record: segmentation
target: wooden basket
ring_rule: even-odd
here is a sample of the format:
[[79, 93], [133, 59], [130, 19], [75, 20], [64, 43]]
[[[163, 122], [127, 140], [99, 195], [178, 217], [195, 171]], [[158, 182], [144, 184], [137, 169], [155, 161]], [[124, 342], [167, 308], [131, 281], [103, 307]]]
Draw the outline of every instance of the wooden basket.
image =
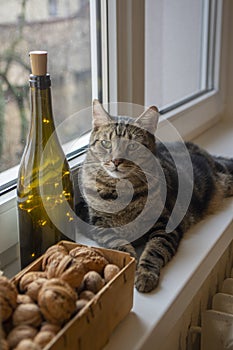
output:
[[[101, 251], [109, 262], [118, 265], [121, 269], [119, 273], [98, 292], [92, 300], [90, 300], [86, 306], [66, 324], [43, 350], [94, 350], [101, 349], [107, 342], [113, 330], [125, 317], [130, 311], [133, 305], [133, 296], [135, 265], [135, 259], [128, 254], [122, 252], [94, 247], [98, 250]], [[41, 270], [42, 256], [15, 276], [12, 280], [17, 284], [22, 276], [29, 271], [36, 271]], [[62, 241], [58, 244], [65, 246], [69, 250], [82, 245], [66, 241]]]

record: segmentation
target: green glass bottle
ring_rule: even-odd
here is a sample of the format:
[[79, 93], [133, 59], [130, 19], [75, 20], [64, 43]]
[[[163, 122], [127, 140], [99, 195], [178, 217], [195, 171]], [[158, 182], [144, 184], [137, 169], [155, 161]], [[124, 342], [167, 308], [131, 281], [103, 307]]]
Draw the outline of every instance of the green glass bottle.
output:
[[17, 188], [17, 201], [21, 267], [23, 268], [44, 253], [47, 248], [63, 239], [67, 240], [75, 240], [74, 207], [74, 198], [73, 183], [68, 163], [61, 146], [55, 128], [52, 110], [51, 91], [51, 83], [50, 76], [47, 72], [47, 52], [43, 51], [34, 51], [30, 53], [32, 72], [29, 79], [30, 89], [31, 115], [31, 122], [29, 134], [23, 156], [20, 164]]

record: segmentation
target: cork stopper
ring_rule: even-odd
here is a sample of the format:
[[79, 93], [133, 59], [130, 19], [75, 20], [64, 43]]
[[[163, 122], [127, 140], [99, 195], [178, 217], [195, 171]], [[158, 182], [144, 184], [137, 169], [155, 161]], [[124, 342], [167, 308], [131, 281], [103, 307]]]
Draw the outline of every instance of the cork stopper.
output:
[[46, 75], [47, 71], [47, 51], [31, 51], [29, 54], [30, 58], [31, 68], [32, 74], [36, 76], [42, 76]]

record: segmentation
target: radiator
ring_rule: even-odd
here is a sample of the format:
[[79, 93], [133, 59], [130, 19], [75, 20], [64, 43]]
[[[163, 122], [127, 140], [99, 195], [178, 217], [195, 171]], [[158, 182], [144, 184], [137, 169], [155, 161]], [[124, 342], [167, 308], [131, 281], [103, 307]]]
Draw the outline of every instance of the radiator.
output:
[[215, 294], [212, 300], [212, 308], [202, 313], [202, 324], [200, 332], [201, 334], [201, 350], [233, 350], [233, 268], [231, 274], [231, 278], [227, 278], [224, 280], [219, 292]]
[[213, 267], [210, 273], [196, 294], [190, 302], [185, 311], [171, 331], [168, 337], [164, 339], [164, 343], [160, 350], [233, 350], [233, 241], [218, 261], [213, 261]]
[[[221, 259], [217, 262], [210, 275], [201, 288], [198, 294], [194, 299], [190, 306], [190, 323], [186, 334], [183, 334], [183, 340], [186, 336], [186, 344], [183, 343], [183, 348], [181, 345], [180, 349], [195, 350], [233, 350], [233, 245], [231, 244]], [[194, 309], [198, 304], [198, 309]]]

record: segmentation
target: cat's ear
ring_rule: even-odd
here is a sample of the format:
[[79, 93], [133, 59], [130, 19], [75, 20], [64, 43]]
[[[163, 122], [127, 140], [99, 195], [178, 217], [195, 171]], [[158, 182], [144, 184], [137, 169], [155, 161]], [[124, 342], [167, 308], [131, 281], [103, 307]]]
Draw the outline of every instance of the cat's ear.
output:
[[102, 105], [99, 101], [100, 100], [95, 99], [93, 102], [93, 121], [92, 123], [93, 127], [98, 127], [111, 123], [111, 119], [109, 115], [105, 110]]
[[145, 129], [151, 133], [154, 134], [156, 131], [158, 123], [159, 117], [159, 112], [157, 108], [158, 107], [152, 106], [145, 111], [135, 120], [135, 124], [139, 125], [141, 128]]

